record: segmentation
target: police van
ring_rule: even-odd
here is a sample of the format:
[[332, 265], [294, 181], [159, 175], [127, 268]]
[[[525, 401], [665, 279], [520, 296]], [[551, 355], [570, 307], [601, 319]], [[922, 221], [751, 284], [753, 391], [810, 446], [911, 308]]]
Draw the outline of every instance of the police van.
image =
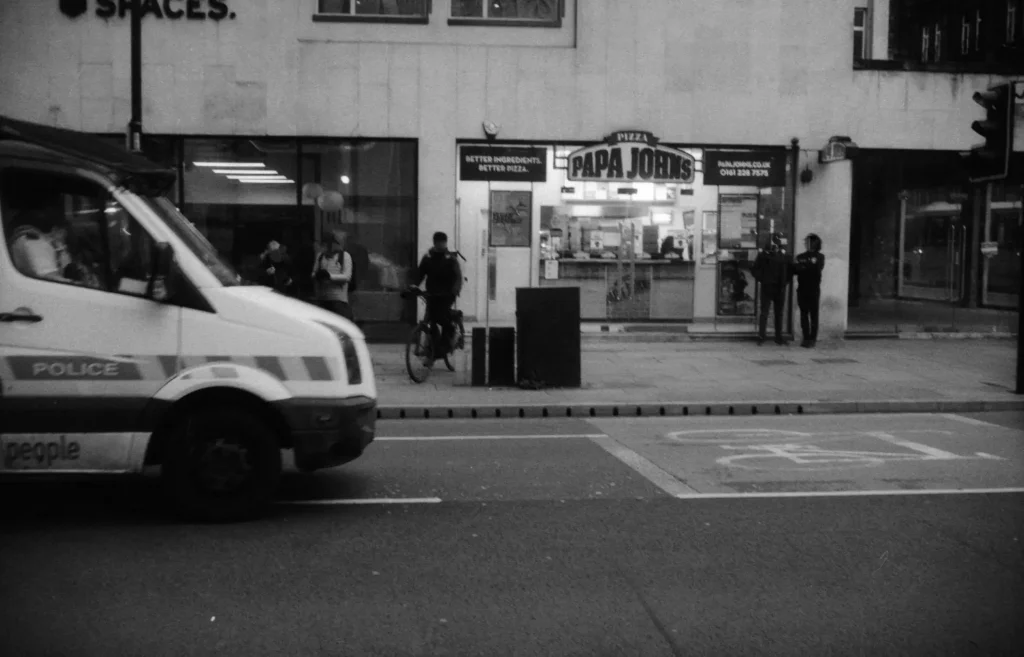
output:
[[369, 353], [361, 330], [344, 318], [262, 287], [246, 283], [164, 195], [175, 183], [176, 173], [105, 142], [81, 133], [0, 117], [0, 406], [0, 476], [6, 478], [81, 474], [136, 473], [157, 465], [167, 498], [184, 517], [220, 521], [258, 517], [274, 500], [282, 466], [282, 450], [292, 450], [296, 467], [304, 471], [333, 467], [358, 458], [374, 438], [377, 392]]

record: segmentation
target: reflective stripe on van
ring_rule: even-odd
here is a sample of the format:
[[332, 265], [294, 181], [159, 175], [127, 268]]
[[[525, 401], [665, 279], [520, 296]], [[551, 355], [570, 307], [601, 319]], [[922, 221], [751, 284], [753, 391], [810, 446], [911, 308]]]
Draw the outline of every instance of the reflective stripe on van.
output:
[[315, 356], [290, 357], [268, 356], [190, 356], [179, 359], [172, 355], [141, 356], [120, 355], [107, 358], [75, 356], [9, 356], [4, 359], [12, 379], [22, 381], [124, 381], [167, 380], [183, 370], [209, 364], [215, 366], [200, 372], [186, 374], [183, 378], [239, 378], [239, 371], [234, 365], [259, 369], [282, 381], [332, 381], [341, 379], [340, 363], [336, 360]]

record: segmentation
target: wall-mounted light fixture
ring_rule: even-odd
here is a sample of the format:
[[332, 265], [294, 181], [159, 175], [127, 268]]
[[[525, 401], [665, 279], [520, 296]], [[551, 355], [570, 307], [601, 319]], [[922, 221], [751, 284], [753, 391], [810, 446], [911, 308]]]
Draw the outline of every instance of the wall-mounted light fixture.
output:
[[490, 121], [484, 121], [482, 125], [485, 135], [487, 139], [492, 141], [496, 139], [500, 131], [500, 128], [501, 127]]
[[826, 145], [819, 153], [819, 162], [824, 164], [853, 158], [859, 150], [859, 146], [848, 136], [832, 136]]

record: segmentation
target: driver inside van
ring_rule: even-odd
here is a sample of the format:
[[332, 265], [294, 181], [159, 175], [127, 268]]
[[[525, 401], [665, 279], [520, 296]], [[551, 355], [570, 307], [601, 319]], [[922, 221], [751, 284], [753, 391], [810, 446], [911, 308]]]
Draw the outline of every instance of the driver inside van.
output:
[[24, 274], [36, 278], [78, 284], [99, 289], [101, 284], [83, 249], [71, 248], [79, 245], [68, 229], [62, 206], [63, 198], [40, 200], [35, 198], [14, 211], [14, 228], [9, 238], [10, 251], [14, 266]]

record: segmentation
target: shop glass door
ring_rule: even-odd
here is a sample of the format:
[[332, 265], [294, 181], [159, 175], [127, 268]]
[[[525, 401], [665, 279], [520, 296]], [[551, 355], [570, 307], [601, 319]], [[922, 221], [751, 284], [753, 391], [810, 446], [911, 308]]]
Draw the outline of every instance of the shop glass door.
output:
[[901, 221], [897, 294], [899, 300], [907, 302], [896, 305], [896, 325], [916, 326], [920, 330], [943, 330], [955, 327], [957, 322], [956, 308], [964, 301], [965, 285], [965, 259], [969, 233], [962, 214], [963, 204], [951, 198], [947, 190], [914, 190], [901, 193]]

